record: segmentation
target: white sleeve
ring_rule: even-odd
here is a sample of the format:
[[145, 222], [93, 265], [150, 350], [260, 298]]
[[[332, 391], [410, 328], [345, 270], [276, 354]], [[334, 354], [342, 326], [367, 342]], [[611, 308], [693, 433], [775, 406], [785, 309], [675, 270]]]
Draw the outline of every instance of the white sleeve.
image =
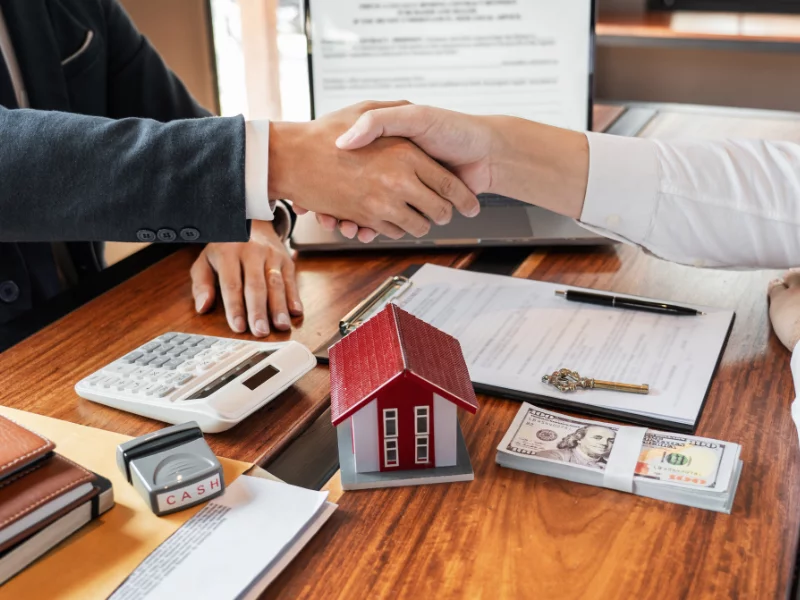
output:
[[269, 128], [269, 120], [257, 120], [245, 122], [245, 186], [246, 218], [252, 220], [271, 221], [274, 217], [274, 202], [270, 202], [268, 195]]
[[702, 267], [740, 267], [783, 268], [800, 266], [800, 144], [754, 140], [740, 141], [692, 141], [666, 142], [589, 133], [588, 137], [590, 149], [589, 179], [580, 224], [606, 236], [640, 246], [658, 256], [675, 262]]

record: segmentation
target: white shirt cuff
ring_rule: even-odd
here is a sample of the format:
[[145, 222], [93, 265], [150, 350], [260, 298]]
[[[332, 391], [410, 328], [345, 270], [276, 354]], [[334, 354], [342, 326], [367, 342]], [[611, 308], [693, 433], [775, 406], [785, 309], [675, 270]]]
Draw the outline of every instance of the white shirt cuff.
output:
[[609, 237], [640, 244], [644, 242], [651, 230], [656, 213], [659, 184], [659, 170], [655, 144], [651, 140], [592, 133], [586, 133], [590, 151], [588, 183], [580, 223]]
[[274, 217], [274, 203], [270, 202], [268, 195], [269, 128], [271, 122], [267, 120], [257, 120], [245, 122], [245, 184], [246, 218], [252, 220], [271, 221]]

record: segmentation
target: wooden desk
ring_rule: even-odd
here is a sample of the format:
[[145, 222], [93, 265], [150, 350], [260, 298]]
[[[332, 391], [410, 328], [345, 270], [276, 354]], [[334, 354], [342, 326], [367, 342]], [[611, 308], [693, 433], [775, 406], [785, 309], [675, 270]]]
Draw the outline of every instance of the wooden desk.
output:
[[[800, 524], [800, 455], [789, 409], [794, 394], [788, 353], [770, 332], [765, 294], [766, 284], [776, 273], [708, 271], [665, 263], [626, 246], [597, 250], [564, 250], [534, 253], [517, 271], [516, 276], [736, 309], [737, 318], [697, 434], [742, 443], [744, 469], [732, 515], [722, 515], [501, 468], [495, 464], [495, 449], [519, 407], [518, 403], [481, 396], [478, 415], [462, 415], [461, 422], [476, 473], [472, 483], [342, 493], [337, 475], [327, 486], [340, 508], [329, 523], [269, 589], [265, 597], [296, 598], [774, 598], [786, 596], [792, 583]], [[644, 131], [666, 134], [669, 122], [675, 131], [699, 119], [696, 109], [666, 108]], [[727, 135], [751, 132], [752, 122], [723, 111], [710, 111], [712, 124], [728, 115]], [[769, 134], [775, 122], [783, 122], [782, 136], [800, 141], [798, 122], [784, 123], [785, 115], [760, 115]]]
[[[518, 407], [516, 403], [483, 397], [478, 415], [461, 419], [477, 477], [472, 483], [341, 494], [335, 477], [328, 485], [341, 509], [268, 591], [267, 597], [406, 597], [701, 598], [772, 598], [785, 595], [791, 581], [800, 529], [800, 457], [788, 407], [794, 395], [786, 352], [769, 332], [765, 298], [766, 283], [775, 273], [705, 271], [663, 263], [628, 247], [569, 249], [533, 252], [517, 269], [516, 276], [735, 308], [738, 316], [719, 373], [715, 379], [699, 434], [742, 442], [745, 465], [733, 516], [720, 515], [499, 468], [494, 464], [494, 450]], [[73, 383], [135, 346], [169, 329], [230, 336], [221, 310], [204, 317], [193, 315], [188, 276], [194, 253], [182, 250], [0, 355], [0, 404], [132, 435], [157, 429], [161, 424], [78, 399]], [[298, 262], [299, 280], [308, 315], [290, 335], [313, 349], [333, 333], [340, 317], [389, 275], [420, 261], [461, 267], [476, 259], [477, 253], [446, 252], [390, 255], [304, 256]], [[325, 411], [328, 391], [327, 369], [319, 368], [292, 390], [229, 432], [208, 437], [215, 452], [223, 456], [266, 464]], [[664, 107], [646, 131], [666, 135], [696, 121], [698, 109]], [[786, 117], [761, 114], [764, 126], [800, 141], [800, 127]], [[730, 118], [725, 133], [734, 135], [751, 120]], [[600, 116], [613, 121], [618, 112], [610, 109]]]
[[[0, 401], [3, 405], [134, 436], [164, 427], [161, 423], [103, 406], [77, 397], [72, 387], [77, 381], [152, 338], [168, 331], [182, 331], [247, 339], [246, 335], [231, 334], [220, 305], [212, 315], [200, 316], [194, 313], [188, 273], [197, 251], [182, 250], [151, 267], [0, 355]], [[307, 315], [290, 334], [273, 335], [270, 340], [294, 339], [314, 349], [335, 332], [339, 319], [382, 281], [411, 264], [425, 262], [454, 266], [469, 264], [475, 253], [450, 251], [435, 253], [388, 255], [373, 254], [343, 255], [338, 257], [308, 256], [298, 261], [300, 291], [304, 299]], [[229, 458], [264, 464], [294, 439], [326, 409], [329, 389], [327, 369], [319, 368], [304, 378], [288, 392], [227, 432], [207, 437], [215, 453]]]

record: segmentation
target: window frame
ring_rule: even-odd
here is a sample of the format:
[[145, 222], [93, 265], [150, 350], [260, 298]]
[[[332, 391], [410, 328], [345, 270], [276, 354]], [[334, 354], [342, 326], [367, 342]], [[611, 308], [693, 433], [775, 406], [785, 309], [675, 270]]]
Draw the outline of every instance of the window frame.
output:
[[[398, 408], [387, 408], [382, 410], [383, 424], [383, 432], [384, 438], [399, 438], [399, 429]], [[387, 421], [391, 421], [389, 420], [394, 421], [394, 434], [390, 436], [387, 432]], [[392, 417], [388, 413], [393, 413]]]
[[[384, 438], [384, 467], [395, 467], [399, 466], [399, 448], [398, 439], [395, 437], [391, 437], [387, 438]], [[393, 461], [389, 461], [388, 454], [391, 450], [395, 452], [395, 458]], [[393, 448], [389, 448], [389, 444], [393, 444]]]
[[[424, 406], [414, 406], [414, 425], [415, 435], [418, 436], [424, 435], [429, 436], [431, 431], [430, 420], [430, 407], [426, 405]], [[419, 430], [419, 423], [418, 419], [424, 417], [425, 419], [426, 429], [424, 432]]]
[[[430, 464], [430, 439], [428, 435], [420, 435], [415, 437], [415, 464]], [[425, 447], [425, 458], [420, 460], [419, 453], [419, 449]], [[424, 442], [424, 444], [420, 444], [420, 442]]]

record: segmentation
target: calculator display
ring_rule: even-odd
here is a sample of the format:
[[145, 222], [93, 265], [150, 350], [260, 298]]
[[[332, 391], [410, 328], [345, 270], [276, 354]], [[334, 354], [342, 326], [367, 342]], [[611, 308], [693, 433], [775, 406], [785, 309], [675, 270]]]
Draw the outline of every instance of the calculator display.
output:
[[255, 390], [264, 383], [279, 373], [280, 371], [272, 365], [267, 365], [265, 368], [247, 380], [243, 381], [243, 385], [244, 385], [251, 390]]
[[[232, 368], [216, 379], [210, 382], [200, 390], [184, 400], [194, 400], [207, 398], [248, 370], [254, 366], [264, 362], [274, 351], [261, 351], [251, 356]], [[252, 390], [259, 386], [252, 387], [248, 384], [270, 369], [276, 372], [269, 374], [257, 385], [259, 385], [279, 372], [269, 364], [265, 369], [243, 383]]]

